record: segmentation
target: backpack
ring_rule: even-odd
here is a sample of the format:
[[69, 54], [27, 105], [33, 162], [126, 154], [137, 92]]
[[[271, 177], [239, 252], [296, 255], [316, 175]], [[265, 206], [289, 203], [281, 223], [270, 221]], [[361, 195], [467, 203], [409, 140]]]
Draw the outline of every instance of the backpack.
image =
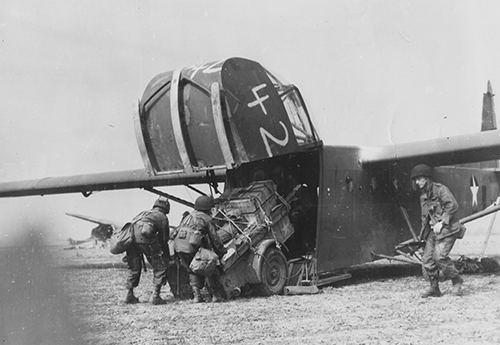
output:
[[174, 249], [176, 252], [191, 253], [195, 253], [202, 243], [203, 235], [200, 228], [203, 224], [200, 224], [198, 220], [191, 214], [183, 219], [179, 225], [176, 230], [176, 235], [174, 239]]
[[115, 229], [110, 239], [110, 252], [113, 254], [120, 254], [124, 252], [135, 242], [134, 229], [134, 225], [139, 221], [146, 215], [150, 213], [150, 211], [144, 211], [135, 216], [132, 222], [126, 223], [121, 229], [117, 230]]

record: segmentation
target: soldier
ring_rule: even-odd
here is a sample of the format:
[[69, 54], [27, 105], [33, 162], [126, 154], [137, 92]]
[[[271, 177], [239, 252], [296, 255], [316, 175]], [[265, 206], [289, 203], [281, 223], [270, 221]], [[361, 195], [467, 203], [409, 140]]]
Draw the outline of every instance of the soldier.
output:
[[411, 172], [411, 178], [415, 183], [420, 193], [421, 216], [423, 233], [423, 237], [425, 244], [422, 260], [422, 265], [430, 280], [430, 287], [422, 294], [422, 298], [442, 296], [439, 287], [439, 271], [443, 276], [444, 280], [451, 279], [453, 286], [453, 293], [460, 296], [462, 287], [463, 281], [453, 263], [448, 256], [456, 240], [460, 235], [462, 228], [456, 217], [456, 213], [458, 205], [453, 195], [447, 187], [431, 180], [432, 175], [430, 167], [424, 164], [419, 164], [414, 167]]
[[[220, 257], [224, 255], [226, 251], [212, 223], [212, 210], [214, 206], [214, 201], [211, 197], [205, 196], [199, 196], [195, 202], [195, 210], [183, 219], [179, 225], [175, 239], [175, 249], [179, 257], [181, 263], [189, 272], [189, 281], [193, 291], [193, 302], [196, 303], [202, 302], [200, 291], [204, 284], [205, 280], [205, 276], [194, 273], [188, 268], [199, 247], [201, 247], [212, 250]], [[221, 291], [218, 280], [218, 271], [215, 269], [215, 273], [207, 277], [210, 291], [212, 295], [211, 302], [217, 302], [221, 300]]]
[[136, 216], [132, 222], [134, 237], [134, 242], [131, 247], [127, 250], [127, 259], [129, 271], [126, 287], [127, 286], [128, 292], [125, 301], [128, 304], [139, 303], [138, 299], [134, 294], [133, 289], [138, 286], [140, 279], [142, 267], [144, 263], [143, 255], [145, 255], [148, 261], [153, 268], [153, 275], [154, 291], [150, 302], [155, 305], [167, 303], [160, 297], [161, 287], [166, 284], [167, 278], [168, 254], [169, 223], [166, 215], [170, 210], [170, 204], [166, 198], [160, 197], [155, 202], [151, 211], [145, 211]]

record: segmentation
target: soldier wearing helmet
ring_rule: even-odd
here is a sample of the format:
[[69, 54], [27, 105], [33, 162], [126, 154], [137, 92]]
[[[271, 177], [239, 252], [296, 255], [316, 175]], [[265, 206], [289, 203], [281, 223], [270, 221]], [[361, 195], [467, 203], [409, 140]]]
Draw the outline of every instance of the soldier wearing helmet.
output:
[[129, 271], [126, 287], [129, 289], [124, 303], [130, 304], [139, 302], [138, 298], [133, 294], [133, 289], [138, 286], [144, 261], [143, 256], [144, 255], [153, 268], [153, 277], [154, 291], [150, 302], [155, 305], [167, 303], [160, 297], [161, 287], [166, 284], [167, 278], [168, 254], [169, 222], [167, 216], [170, 210], [170, 204], [166, 198], [160, 197], [155, 202], [151, 210], [142, 212], [135, 217], [132, 222], [134, 237], [134, 243], [127, 251], [127, 260]]
[[439, 287], [439, 275], [441, 274], [443, 280], [451, 279], [453, 286], [453, 292], [457, 295], [461, 294], [463, 280], [448, 255], [450, 252], [456, 240], [460, 236], [462, 228], [457, 218], [456, 213], [458, 209], [458, 204], [453, 195], [445, 185], [432, 181], [432, 170], [430, 166], [423, 164], [418, 164], [411, 170], [411, 178], [420, 193], [421, 219], [423, 239], [425, 244], [422, 260], [423, 270], [427, 273], [430, 283], [430, 287], [422, 294], [422, 298], [442, 296]]
[[[212, 209], [215, 207], [213, 198], [206, 196], [201, 196], [196, 199], [193, 211], [183, 219], [178, 227], [174, 242], [175, 250], [179, 258], [180, 262], [189, 272], [189, 282], [193, 292], [193, 301], [196, 303], [202, 302], [200, 291], [205, 283], [205, 276], [196, 274], [189, 270], [189, 266], [199, 248], [201, 247], [212, 250], [220, 257], [224, 255], [226, 251], [212, 223]], [[218, 282], [218, 273], [217, 269], [213, 275], [206, 277], [212, 297], [211, 298], [212, 302], [217, 302], [222, 299], [222, 292]]]

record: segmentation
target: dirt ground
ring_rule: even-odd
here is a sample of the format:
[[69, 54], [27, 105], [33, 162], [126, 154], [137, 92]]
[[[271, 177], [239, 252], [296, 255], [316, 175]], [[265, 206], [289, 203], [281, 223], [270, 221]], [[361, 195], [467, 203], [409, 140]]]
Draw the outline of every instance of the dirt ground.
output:
[[122, 304], [125, 293], [124, 280], [127, 272], [120, 260], [120, 256], [112, 256], [104, 249], [91, 249], [66, 251], [61, 248], [43, 248], [25, 247], [19, 261], [19, 248], [0, 251], [0, 274], [0, 344], [299, 344], [500, 344], [500, 273], [465, 275], [464, 295], [460, 297], [450, 295], [450, 282], [442, 283], [442, 298], [421, 299], [418, 295], [428, 284], [413, 271], [391, 268], [376, 270], [376, 274], [361, 275], [346, 283], [324, 288], [316, 295], [241, 298], [221, 303], [192, 304], [188, 301], [171, 301], [167, 305], [153, 306], [147, 302], [152, 289], [150, 270], [145, 274], [136, 292], [141, 302], [135, 306]]
[[323, 289], [321, 294], [296, 296], [274, 296], [267, 298], [245, 298], [217, 304], [192, 304], [188, 301], [173, 302], [163, 306], [153, 306], [146, 302], [150, 292], [151, 274], [147, 274], [137, 293], [142, 303], [130, 306], [120, 303], [124, 296], [123, 279], [126, 271], [118, 269], [106, 269], [92, 270], [62, 270], [64, 286], [71, 298], [71, 310], [78, 318], [77, 325], [84, 341], [95, 344], [342, 344], [500, 344], [500, 275], [470, 275], [466, 277], [464, 297], [451, 296], [449, 282], [443, 286], [444, 297], [422, 300], [418, 294], [426, 285], [422, 278], [416, 276], [377, 279], [340, 287], [330, 287]]

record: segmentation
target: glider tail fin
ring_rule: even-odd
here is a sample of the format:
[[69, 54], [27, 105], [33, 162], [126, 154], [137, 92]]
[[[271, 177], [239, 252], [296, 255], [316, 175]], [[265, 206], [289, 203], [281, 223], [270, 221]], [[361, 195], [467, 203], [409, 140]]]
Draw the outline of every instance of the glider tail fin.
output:
[[[487, 92], [483, 94], [483, 101], [482, 116], [481, 131], [497, 130], [496, 116], [494, 102], [494, 94], [493, 94], [491, 82], [488, 79], [487, 88]], [[498, 160], [480, 162], [480, 168], [499, 168]]]

